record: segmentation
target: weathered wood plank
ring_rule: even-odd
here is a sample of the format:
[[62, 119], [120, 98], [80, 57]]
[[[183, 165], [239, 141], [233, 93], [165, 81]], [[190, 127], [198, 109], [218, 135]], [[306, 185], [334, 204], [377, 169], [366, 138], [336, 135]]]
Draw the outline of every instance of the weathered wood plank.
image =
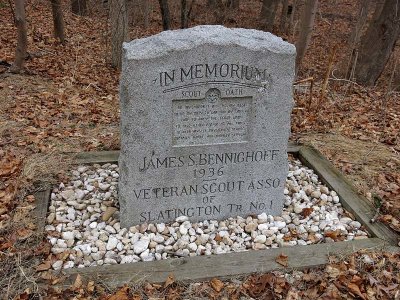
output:
[[81, 164], [105, 163], [110, 163], [117, 162], [118, 160], [119, 155], [119, 151], [99, 151], [97, 152], [84, 152], [76, 154], [73, 154], [74, 160], [76, 163]]
[[357, 191], [353, 185], [317, 150], [311, 147], [304, 146], [299, 149], [299, 157], [303, 164], [307, 165], [315, 171], [323, 182], [338, 193], [343, 207], [354, 215], [358, 221], [362, 223], [374, 237], [378, 237], [390, 241], [390, 243], [394, 245], [398, 243], [399, 236], [381, 223], [371, 223], [370, 221], [373, 217], [375, 213], [374, 207], [363, 196], [359, 195]]
[[292, 153], [292, 154], [296, 153], [300, 150], [301, 146], [301, 145], [298, 144], [293, 142], [289, 142], [288, 145], [287, 153], [288, 151], [288, 153]]
[[[84, 152], [76, 154], [72, 154], [76, 163], [81, 164], [104, 163], [108, 163], [117, 162], [118, 160], [119, 155], [119, 151], [115, 150], [117, 151], [108, 151], [88, 152]], [[300, 145], [297, 144], [289, 141], [288, 146], [288, 153], [296, 153], [300, 150]]]
[[77, 274], [87, 278], [96, 279], [108, 285], [113, 287], [121, 285], [125, 283], [136, 283], [142, 281], [146, 281], [154, 283], [160, 283], [164, 282], [170, 274], [174, 274], [177, 281], [196, 281], [207, 280], [214, 277], [225, 278], [230, 278], [238, 276], [261, 272], [267, 272], [279, 269], [285, 269], [275, 261], [276, 257], [282, 253], [288, 256], [288, 265], [286, 269], [294, 269], [314, 267], [320, 266], [326, 264], [328, 256], [336, 253], [342, 255], [349, 254], [361, 249], [371, 249], [380, 250], [387, 246], [387, 242], [381, 239], [375, 238], [371, 238], [346, 242], [341, 242], [320, 244], [304, 246], [286, 247], [273, 249], [216, 255], [164, 260], [160, 261], [146, 262], [108, 266], [102, 266], [86, 268], [78, 268], [63, 270], [68, 275], [70, 275], [69, 279], [64, 284], [69, 286]]
[[386, 246], [384, 250], [389, 252], [396, 253], [400, 253], [400, 246]]
[[39, 232], [43, 232], [46, 224], [46, 216], [48, 208], [50, 197], [50, 193], [51, 193], [50, 189], [48, 189], [43, 191], [39, 191], [34, 194], [36, 202], [36, 206], [34, 210], [35, 219], [37, 227], [37, 231]]

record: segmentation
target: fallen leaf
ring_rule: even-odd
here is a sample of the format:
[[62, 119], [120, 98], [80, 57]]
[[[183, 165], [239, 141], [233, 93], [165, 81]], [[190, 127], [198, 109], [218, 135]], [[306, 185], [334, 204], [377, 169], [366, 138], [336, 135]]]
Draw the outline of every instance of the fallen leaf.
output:
[[73, 290], [77, 290], [81, 288], [82, 286], [82, 279], [80, 275], [81, 274], [77, 274], [77, 276], [74, 281], [73, 286], [72, 285]]
[[56, 285], [64, 281], [65, 281], [66, 277], [65, 276], [63, 277], [58, 277], [54, 278], [51, 282], [51, 285]]
[[165, 282], [164, 287], [165, 288], [171, 285], [175, 282], [175, 276], [172, 274], [170, 274], [167, 278]]
[[249, 281], [248, 279], [248, 284], [244, 284], [243, 287], [246, 289], [250, 296], [254, 298], [258, 298], [262, 296], [264, 300], [274, 299], [273, 291], [273, 287], [274, 281], [275, 276], [270, 273], [260, 276], [256, 276], [250, 277]]
[[52, 280], [54, 279], [54, 275], [49, 271], [45, 271], [40, 273], [40, 277], [45, 280]]
[[7, 241], [7, 242], [0, 244], [0, 251], [7, 249], [13, 246], [14, 243], [11, 241]]
[[366, 299], [365, 298], [360, 289], [355, 283], [350, 282], [347, 286], [352, 293], [358, 296], [362, 299]]
[[222, 239], [222, 237], [218, 234], [216, 234], [215, 239], [215, 241], [220, 242]]
[[41, 264], [36, 267], [36, 271], [38, 271], [38, 272], [47, 270], [51, 268], [51, 263], [49, 261], [45, 261], [45, 262]]
[[331, 284], [320, 297], [319, 299], [326, 300], [332, 300], [339, 299], [343, 299], [340, 295], [340, 294], [336, 286], [332, 284]]
[[87, 288], [86, 288], [89, 293], [92, 293], [94, 290], [95, 285], [94, 287], [94, 281], [89, 281], [87, 285]]
[[390, 291], [397, 288], [400, 285], [396, 284], [391, 284], [391, 285], [387, 287], [382, 285], [378, 285], [378, 288], [384, 291], [385, 291], [388, 295]]
[[301, 215], [305, 218], [309, 216], [313, 211], [313, 208], [303, 208], [302, 213], [301, 211]]
[[7, 153], [5, 157], [0, 161], [0, 177], [7, 177], [18, 171], [22, 161], [9, 153]]
[[224, 285], [224, 283], [220, 280], [216, 278], [213, 278], [210, 282], [211, 287], [217, 292], [219, 292], [223, 289]]
[[[289, 290], [286, 296], [286, 300], [299, 300], [302, 298], [299, 295], [299, 293], [297, 289], [296, 289], [293, 288]], [[317, 295], [317, 291], [315, 291], [315, 295]], [[310, 295], [310, 298], [315, 298], [315, 296], [311, 297]], [[315, 290], [317, 290], [316, 287]]]
[[315, 233], [310, 233], [308, 236], [308, 240], [312, 242], [313, 243], [315, 243], [317, 240], [318, 242], [318, 240], [315, 235]]
[[371, 274], [369, 274], [367, 275], [369, 280], [369, 284], [372, 286], [380, 282], [374, 278]]
[[23, 240], [24, 240], [30, 237], [33, 233], [33, 231], [25, 228], [21, 228], [17, 230], [18, 239]]
[[27, 201], [31, 203], [35, 201], [35, 199], [34, 195], [28, 195], [26, 198]]
[[339, 238], [340, 234], [340, 230], [335, 230], [337, 231], [329, 231], [325, 232], [325, 237], [328, 237], [334, 240], [335, 241], [337, 241]]
[[129, 300], [129, 288], [130, 287], [124, 286], [122, 288], [118, 290], [115, 294], [108, 298], [107, 300]]
[[282, 252], [280, 255], [276, 257], [275, 261], [279, 264], [285, 267], [289, 266], [288, 265], [288, 256], [283, 254]]
[[142, 300], [142, 298], [140, 294], [139, 293], [135, 293], [133, 296], [132, 300]]
[[305, 273], [302, 277], [303, 280], [307, 282], [312, 281], [316, 281], [316, 279], [317, 279], [315, 274], [311, 273]]
[[148, 282], [144, 285], [145, 292], [146, 290], [146, 295], [152, 294], [156, 289], [153, 285]]
[[334, 267], [330, 265], [328, 265], [325, 270], [325, 271], [328, 275], [331, 278], [335, 278], [339, 276], [340, 275], [340, 271], [339, 269]]

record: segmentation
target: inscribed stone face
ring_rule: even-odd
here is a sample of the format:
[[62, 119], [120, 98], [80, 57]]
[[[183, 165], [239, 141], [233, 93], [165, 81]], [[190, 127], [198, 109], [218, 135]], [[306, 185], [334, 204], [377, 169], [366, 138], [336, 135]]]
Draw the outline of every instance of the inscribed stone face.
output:
[[125, 227], [145, 222], [160, 223], [171, 221], [182, 214], [194, 221], [209, 219], [221, 219], [231, 216], [263, 213], [280, 214], [284, 198], [283, 190], [287, 173], [287, 145], [290, 128], [290, 117], [292, 106], [292, 85], [294, 74], [295, 47], [270, 33], [245, 29], [230, 29], [220, 26], [200, 26], [189, 29], [163, 32], [157, 35], [123, 44], [124, 50], [120, 90], [121, 124], [121, 138], [119, 198], [121, 213], [121, 225]]

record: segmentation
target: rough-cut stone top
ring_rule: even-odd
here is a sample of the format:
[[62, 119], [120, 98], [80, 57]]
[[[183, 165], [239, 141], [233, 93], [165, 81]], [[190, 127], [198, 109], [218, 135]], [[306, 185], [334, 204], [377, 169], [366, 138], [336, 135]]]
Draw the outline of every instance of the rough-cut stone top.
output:
[[236, 28], [232, 29], [217, 25], [203, 25], [188, 29], [171, 31], [164, 31], [156, 35], [150, 37], [134, 40], [128, 43], [123, 43], [123, 48], [127, 55], [127, 59], [150, 59], [166, 55], [172, 51], [184, 51], [192, 49], [201, 45], [208, 44], [224, 46], [240, 46], [247, 49], [255, 51], [266, 51], [283, 54], [295, 54], [295, 46], [268, 32], [251, 29]]

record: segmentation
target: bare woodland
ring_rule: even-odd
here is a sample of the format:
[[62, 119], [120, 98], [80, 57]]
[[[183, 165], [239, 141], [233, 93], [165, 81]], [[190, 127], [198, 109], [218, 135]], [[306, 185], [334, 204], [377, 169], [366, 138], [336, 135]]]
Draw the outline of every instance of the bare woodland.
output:
[[186, 299], [195, 294], [198, 298], [222, 299], [239, 299], [246, 297], [261, 299], [399, 299], [400, 256], [379, 249], [360, 252], [344, 257], [333, 257], [325, 267], [305, 270], [302, 276], [291, 270], [250, 276], [239, 280], [225, 281], [217, 279], [192, 285], [172, 282], [159, 285], [146, 284], [114, 290], [105, 289], [101, 283], [79, 279], [70, 286], [54, 287], [64, 279], [50, 274], [51, 263], [57, 255], [50, 252], [48, 241], [36, 232], [32, 216], [35, 205], [34, 192], [49, 182], [55, 183], [67, 177], [69, 161], [65, 153], [111, 150], [119, 150], [119, 108], [118, 89], [123, 42], [156, 34], [164, 30], [174, 30], [206, 24], [257, 29], [270, 32], [295, 45], [297, 52], [295, 81], [293, 85], [294, 104], [291, 121], [291, 141], [315, 146], [356, 187], [357, 192], [376, 207], [374, 222], [384, 223], [395, 232], [400, 232], [400, 93], [399, 49], [400, 5], [398, 0], [342, 0], [328, 1], [306, 0], [121, 0], [0, 0], [0, 261], [0, 295], [10, 299], [139, 299]]
[[[368, 14], [371, 10], [371, 0], [360, 0], [357, 21], [348, 40], [349, 50], [348, 55], [337, 69], [337, 74], [360, 83], [370, 85], [375, 84], [387, 64], [398, 37], [399, 26], [398, 17], [399, 7], [396, 1], [378, 1], [374, 6], [374, 14], [368, 23]], [[318, 9], [318, 0], [291, 1], [285, 0], [263, 0], [258, 18], [261, 30], [297, 36], [295, 42], [297, 51], [296, 66], [296, 74], [300, 69], [302, 60], [312, 37], [314, 22]], [[109, 10], [110, 60], [112, 66], [120, 69], [121, 61], [121, 47], [123, 42], [129, 40], [129, 16], [133, 14], [128, 9], [133, 5], [125, 0], [110, 0], [108, 4]], [[18, 0], [15, 7], [15, 23], [18, 30], [18, 45], [16, 49], [15, 61], [12, 68], [12, 72], [18, 72], [23, 69], [24, 57], [26, 57], [27, 41], [26, 37], [27, 32], [24, 1]], [[228, 14], [234, 14], [240, 7], [240, 0], [207, 0], [207, 5], [214, 16], [214, 24], [220, 24], [224, 22]], [[51, 0], [54, 29], [54, 35], [63, 45], [66, 41], [63, 14], [61, 6], [61, 0]], [[190, 21], [195, 20], [196, 15], [192, 13], [196, 0], [181, 0], [179, 5], [173, 5], [179, 9], [180, 26], [177, 28], [186, 28], [190, 26]], [[172, 26], [170, 6], [173, 1], [165, 0], [158, 0], [159, 11], [161, 17], [163, 30], [177, 29]], [[149, 22], [149, 8], [150, 0], [139, 0], [135, 7], [142, 12], [143, 26], [147, 29]], [[87, 13], [87, 0], [71, 0], [71, 13], [83, 16]], [[299, 17], [294, 21], [296, 13]]]

